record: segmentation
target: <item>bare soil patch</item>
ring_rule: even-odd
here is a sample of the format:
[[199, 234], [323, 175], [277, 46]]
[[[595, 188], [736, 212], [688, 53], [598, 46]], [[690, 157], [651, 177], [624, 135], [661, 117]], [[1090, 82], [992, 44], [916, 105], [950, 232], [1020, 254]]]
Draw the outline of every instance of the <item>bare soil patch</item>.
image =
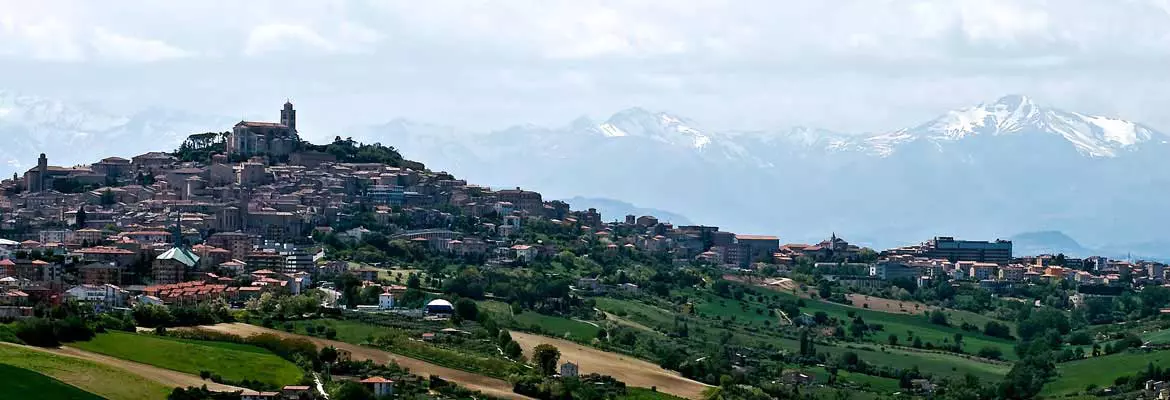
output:
[[918, 302], [908, 301], [904, 301], [854, 294], [845, 295], [853, 306], [859, 308], [866, 308], [870, 310], [891, 313], [917, 315], [923, 314], [935, 308]]
[[649, 388], [653, 387], [662, 392], [690, 399], [702, 399], [704, 391], [708, 389], [708, 385], [682, 377], [676, 372], [664, 369], [654, 364], [630, 356], [607, 352], [569, 341], [515, 331], [511, 331], [512, 338], [518, 342], [524, 350], [526, 356], [530, 356], [533, 348], [541, 344], [549, 344], [555, 346], [561, 353], [561, 362], [572, 362], [578, 365], [581, 374], [595, 373], [612, 376], [630, 386]]

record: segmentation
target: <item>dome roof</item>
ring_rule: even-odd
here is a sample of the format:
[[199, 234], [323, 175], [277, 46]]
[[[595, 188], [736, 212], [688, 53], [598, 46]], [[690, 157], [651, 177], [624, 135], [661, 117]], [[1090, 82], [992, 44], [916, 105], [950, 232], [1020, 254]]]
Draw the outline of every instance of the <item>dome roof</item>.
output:
[[442, 299], [436, 299], [431, 301], [425, 306], [430, 307], [453, 307], [452, 303], [446, 300]]

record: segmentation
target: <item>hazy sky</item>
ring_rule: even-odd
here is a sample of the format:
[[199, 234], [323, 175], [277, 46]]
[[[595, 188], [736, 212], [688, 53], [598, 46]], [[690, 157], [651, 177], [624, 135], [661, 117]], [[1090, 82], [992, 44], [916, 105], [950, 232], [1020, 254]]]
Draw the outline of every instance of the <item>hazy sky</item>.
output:
[[319, 130], [404, 118], [476, 128], [498, 128], [515, 123], [564, 124], [581, 115], [601, 117], [630, 106], [670, 111], [709, 126], [758, 129], [802, 124], [840, 130], [886, 130], [920, 122], [950, 108], [992, 100], [1006, 93], [1027, 93], [1043, 103], [1071, 110], [1121, 116], [1170, 130], [1170, 0], [944, 1], [845, 0], [605, 1], [572, 0], [490, 1], [254, 1], [224, 0], [174, 1], [0, 0], [0, 88], [44, 96], [100, 102], [117, 111], [159, 106], [223, 115], [272, 115], [287, 96], [299, 105], [301, 125]]

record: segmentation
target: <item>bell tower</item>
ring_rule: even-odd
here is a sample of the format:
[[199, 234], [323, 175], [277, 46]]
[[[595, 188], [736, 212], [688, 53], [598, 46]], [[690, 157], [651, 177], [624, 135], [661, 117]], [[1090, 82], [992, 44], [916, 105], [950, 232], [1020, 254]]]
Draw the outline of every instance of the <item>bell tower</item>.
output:
[[281, 109], [281, 114], [280, 123], [288, 127], [291, 133], [296, 133], [296, 112], [294, 108], [292, 103], [286, 99], [286, 104], [285, 102], [282, 111]]

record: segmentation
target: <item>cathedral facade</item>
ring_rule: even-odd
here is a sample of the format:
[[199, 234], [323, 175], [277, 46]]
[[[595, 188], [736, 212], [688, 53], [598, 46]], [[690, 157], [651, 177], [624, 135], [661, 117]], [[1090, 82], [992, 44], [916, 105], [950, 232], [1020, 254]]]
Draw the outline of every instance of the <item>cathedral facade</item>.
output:
[[296, 150], [299, 140], [296, 128], [296, 112], [291, 103], [287, 101], [281, 111], [280, 123], [268, 122], [241, 121], [235, 125], [227, 141], [227, 151], [230, 156], [243, 156], [264, 155], [280, 157], [287, 156]]

